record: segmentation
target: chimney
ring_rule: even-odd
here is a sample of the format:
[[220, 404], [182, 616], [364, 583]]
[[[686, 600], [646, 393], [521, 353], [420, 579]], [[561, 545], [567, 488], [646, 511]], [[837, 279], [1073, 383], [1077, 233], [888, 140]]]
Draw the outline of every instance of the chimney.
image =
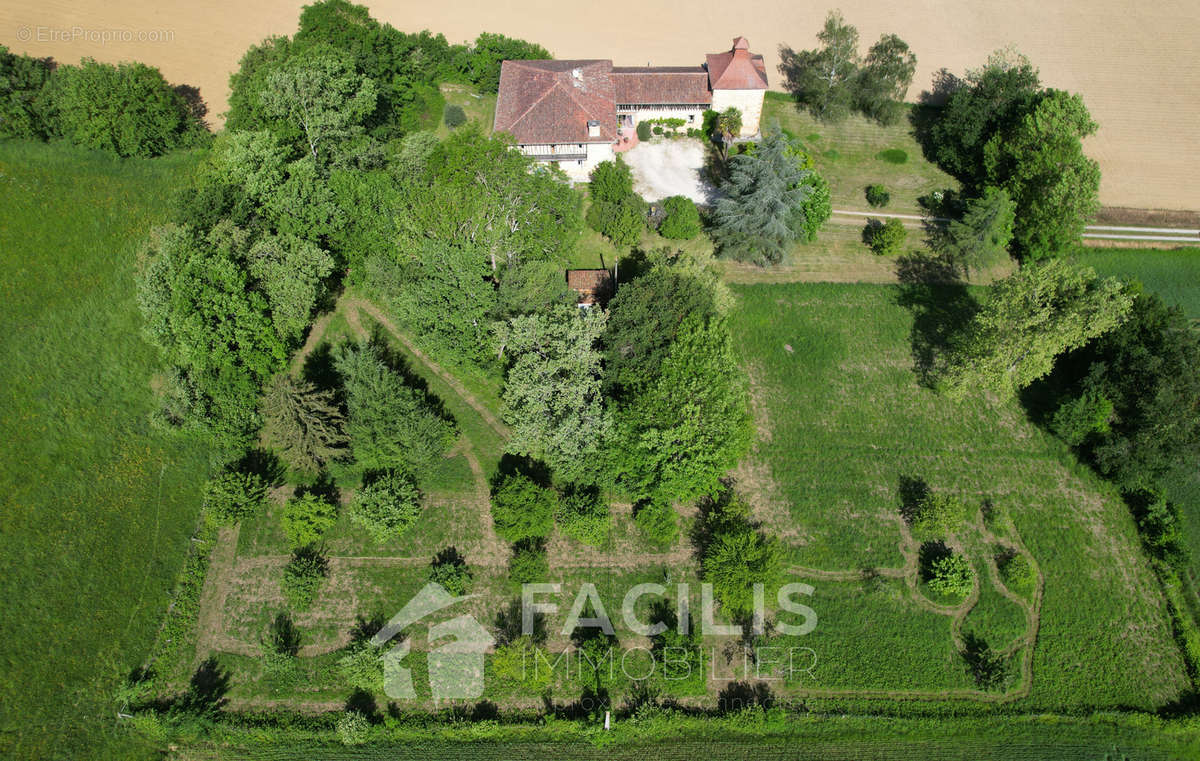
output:
[[588, 136], [592, 138], [600, 136], [600, 123], [596, 120], [588, 120], [587, 124], [588, 130]]

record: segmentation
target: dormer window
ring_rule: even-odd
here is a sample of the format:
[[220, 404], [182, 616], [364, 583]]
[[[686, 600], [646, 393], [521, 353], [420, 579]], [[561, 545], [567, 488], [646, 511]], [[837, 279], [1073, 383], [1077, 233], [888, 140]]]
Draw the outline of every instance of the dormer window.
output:
[[597, 120], [588, 120], [587, 125], [589, 137], [600, 137], [600, 122]]

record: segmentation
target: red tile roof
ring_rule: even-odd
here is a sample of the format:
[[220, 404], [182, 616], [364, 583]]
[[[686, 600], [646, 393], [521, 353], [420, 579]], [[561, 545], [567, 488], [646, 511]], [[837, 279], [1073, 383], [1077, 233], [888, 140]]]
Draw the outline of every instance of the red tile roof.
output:
[[605, 269], [576, 269], [566, 271], [568, 287], [576, 291], [579, 295], [579, 304], [593, 304], [610, 296], [613, 288], [612, 273]]
[[743, 37], [736, 37], [732, 49], [726, 52], [706, 55], [710, 89], [766, 89], [768, 85], [764, 62], [762, 55], [754, 55], [749, 52], [747, 39]]
[[[610, 143], [616, 140], [616, 124], [614, 90], [611, 60], [541, 60], [519, 61], [506, 60], [502, 64], [494, 124], [494, 131], [510, 133], [522, 144], [575, 143], [597, 142]], [[599, 137], [588, 137], [588, 120], [599, 121]]]
[[709, 104], [712, 98], [708, 83], [708, 74], [702, 66], [687, 67], [613, 67], [612, 72], [617, 104]]

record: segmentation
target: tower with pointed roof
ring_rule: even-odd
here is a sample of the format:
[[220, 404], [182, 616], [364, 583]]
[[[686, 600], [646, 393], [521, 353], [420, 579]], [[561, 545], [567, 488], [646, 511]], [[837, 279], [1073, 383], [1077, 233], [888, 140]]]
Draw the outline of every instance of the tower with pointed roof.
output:
[[712, 110], [720, 112], [735, 106], [742, 114], [742, 135], [751, 135], [759, 133], [764, 97], [768, 85], [763, 55], [751, 54], [747, 38], [739, 36], [733, 40], [733, 47], [725, 52], [707, 55], [706, 66], [712, 98]]

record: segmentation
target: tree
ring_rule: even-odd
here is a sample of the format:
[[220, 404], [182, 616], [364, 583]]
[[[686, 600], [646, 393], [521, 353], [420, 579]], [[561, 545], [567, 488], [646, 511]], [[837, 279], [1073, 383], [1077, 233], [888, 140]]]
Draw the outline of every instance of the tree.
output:
[[514, 547], [509, 566], [509, 579], [516, 584], [524, 584], [545, 582], [549, 574], [549, 564], [544, 544], [539, 540], [526, 540], [517, 543]]
[[370, 733], [370, 722], [364, 714], [356, 710], [347, 710], [340, 715], [336, 724], [336, 731], [342, 743], [347, 746], [363, 745], [368, 741]]
[[949, 173], [970, 184], [979, 184], [985, 176], [984, 159], [984, 146], [995, 134], [1005, 132], [1014, 127], [1030, 112], [1040, 97], [1041, 86], [1038, 73], [1027, 58], [1011, 50], [1002, 50], [992, 54], [984, 67], [967, 73], [964, 86], [954, 90], [938, 113], [929, 133], [930, 148], [935, 161]]
[[496, 340], [507, 362], [502, 396], [506, 421], [513, 428], [507, 451], [544, 461], [562, 480], [577, 483], [595, 483], [603, 472], [602, 455], [609, 437], [611, 424], [601, 391], [601, 357], [597, 344], [605, 326], [606, 314], [600, 310], [581, 310], [563, 305], [549, 313], [516, 317], [496, 327]]
[[689, 315], [677, 332], [657, 377], [645, 391], [616, 412], [615, 464], [623, 482], [637, 498], [657, 494], [666, 500], [687, 501], [713, 491], [724, 474], [733, 467], [749, 447], [752, 427], [749, 415], [746, 382], [734, 356], [730, 334], [725, 319]]
[[652, 496], [639, 502], [634, 508], [633, 515], [635, 524], [646, 538], [655, 546], [665, 549], [673, 546], [679, 537], [680, 531], [676, 514], [669, 500], [657, 495]]
[[417, 247], [409, 251], [405, 270], [406, 280], [392, 305], [400, 319], [416, 333], [448, 349], [455, 356], [479, 363], [488, 357], [489, 331], [498, 302], [496, 289], [490, 280], [487, 261], [477, 249], [452, 242], [430, 241], [417, 242]]
[[450, 594], [460, 596], [466, 594], [472, 581], [472, 574], [463, 557], [454, 547], [449, 547], [439, 552], [430, 565], [429, 581], [440, 584]]
[[527, 476], [517, 473], [502, 477], [492, 490], [491, 510], [496, 532], [501, 538], [514, 543], [529, 539], [540, 539], [549, 535], [552, 529], [556, 498], [553, 491], [540, 486]]
[[311, 606], [329, 574], [328, 561], [319, 551], [311, 547], [296, 550], [285, 568], [281, 584], [281, 591], [291, 607], [296, 610], [306, 610]]
[[913, 530], [918, 536], [926, 538], [943, 538], [961, 529], [967, 519], [967, 509], [962, 500], [950, 494], [928, 490], [916, 503], [907, 518]]
[[564, 534], [584, 544], [600, 547], [607, 539], [612, 522], [608, 506], [603, 501], [598, 488], [575, 486], [560, 498], [555, 518], [555, 522]]
[[969, 200], [962, 218], [951, 222], [947, 227], [943, 249], [948, 258], [968, 276], [972, 270], [978, 272], [1000, 263], [1008, 258], [1007, 248], [1012, 236], [1016, 208], [1005, 190], [988, 186], [979, 198]]
[[993, 286], [986, 302], [966, 326], [961, 337], [955, 341], [944, 381], [952, 394], [960, 397], [983, 389], [1011, 393], [1050, 373], [1056, 357], [1118, 326], [1130, 311], [1132, 299], [1115, 279], [1099, 279], [1091, 268], [1080, 268], [1059, 259], [1036, 265], [1029, 265]]
[[327, 531], [335, 524], [337, 516], [337, 508], [323, 497], [315, 492], [309, 491], [286, 501], [281, 516], [281, 522], [284, 533], [288, 538], [293, 548], [301, 548], [313, 546], [319, 542]]
[[1014, 246], [1021, 259], [1036, 260], [1058, 255], [1079, 240], [1087, 221], [1099, 208], [1098, 194], [1100, 179], [1099, 165], [1083, 153], [1081, 140], [1098, 129], [1079, 96], [1051, 89], [1042, 97], [1034, 109], [1013, 128], [993, 135], [984, 147], [984, 164], [987, 182], [1006, 189], [1015, 204]]
[[224, 470], [205, 484], [204, 505], [207, 514], [218, 523], [225, 525], [232, 525], [262, 512], [266, 504], [266, 485], [258, 475], [234, 470]]
[[642, 199], [634, 192], [632, 174], [630, 169], [619, 156], [615, 161], [603, 161], [590, 174], [589, 190], [592, 200], [585, 219], [589, 226], [607, 237], [616, 245], [632, 245], [638, 241], [645, 226], [645, 205]]
[[971, 592], [974, 582], [974, 571], [967, 559], [961, 555], [953, 553], [948, 553], [932, 561], [929, 571], [928, 585], [935, 593], [951, 597], [964, 598]]
[[789, 151], [790, 142], [780, 131], [767, 135], [754, 153], [740, 154], [732, 157], [730, 176], [722, 187], [724, 195], [717, 203], [714, 216], [716, 224], [715, 239], [720, 249], [739, 260], [752, 261], [761, 265], [780, 262], [787, 250], [788, 245], [799, 238], [805, 225], [804, 204], [814, 190], [806, 182], [812, 171], [808, 169], [801, 169]]
[[411, 474], [403, 470], [389, 470], [375, 475], [356, 494], [350, 509], [351, 518], [366, 529], [374, 541], [381, 543], [404, 535], [416, 521], [421, 511], [421, 494]]
[[443, 121], [448, 128], [453, 129], [466, 123], [467, 119], [464, 109], [460, 106], [456, 105], [450, 105], [445, 108], [444, 112]]
[[36, 101], [51, 74], [50, 60], [11, 53], [7, 47], [0, 45], [0, 138], [40, 138], [45, 136], [46, 128]]
[[741, 111], [735, 107], [731, 106], [718, 114], [715, 120], [715, 137], [721, 153], [722, 160], [727, 160], [729, 149], [736, 137], [740, 135], [743, 122]]
[[775, 541], [765, 536], [751, 524], [749, 505], [732, 493], [724, 493], [714, 502], [704, 516], [704, 528], [709, 537], [703, 549], [702, 564], [703, 578], [712, 584], [715, 597], [731, 617], [740, 620], [748, 619], [754, 611], [754, 587], [761, 583], [769, 595], [779, 585], [782, 575], [782, 562], [778, 546]]
[[77, 145], [106, 151], [119, 156], [158, 156], [182, 145], [196, 143], [205, 133], [204, 125], [193, 118], [186, 102], [156, 69], [139, 63], [105, 64], [86, 57], [79, 66], [59, 66], [49, 78], [41, 93], [38, 105], [50, 136], [63, 138]]
[[907, 237], [907, 232], [901, 220], [892, 218], [881, 224], [876, 219], [868, 223], [867, 232], [870, 247], [875, 254], [885, 256], [898, 255], [902, 250]]
[[483, 32], [476, 39], [463, 60], [465, 65], [460, 65], [460, 69], [469, 81], [477, 85], [482, 92], [493, 93], [498, 91], [501, 65], [504, 60], [524, 60], [547, 59], [552, 57], [546, 49], [539, 45], [499, 34]]
[[853, 105], [858, 63], [858, 33], [856, 28], [846, 23], [839, 11], [831, 11], [828, 16], [823, 29], [817, 36], [822, 46], [816, 50], [794, 51], [785, 45], [780, 47], [780, 70], [786, 81], [785, 88], [819, 120], [830, 122], [840, 121], [848, 115]]
[[1019, 594], [1028, 595], [1035, 589], [1037, 581], [1037, 574], [1036, 569], [1025, 554], [1017, 552], [1012, 552], [997, 559], [997, 565], [1002, 580], [1008, 589]]
[[346, 685], [355, 689], [378, 693], [383, 691], [385, 682], [382, 650], [368, 640], [355, 642], [346, 648], [345, 653], [337, 661], [337, 673]]
[[864, 115], [884, 125], [896, 124], [904, 113], [903, 101], [916, 69], [916, 58], [906, 43], [894, 34], [884, 34], [870, 49], [858, 73], [855, 85], [855, 108]]
[[589, 176], [589, 193], [594, 201], [602, 201], [614, 203], [619, 203], [634, 194], [632, 173], [629, 166], [618, 156], [615, 160], [600, 162], [592, 171]]
[[259, 286], [267, 299], [276, 331], [282, 340], [292, 345], [297, 344], [310, 323], [313, 310], [325, 292], [324, 279], [330, 275], [334, 266], [333, 259], [317, 246], [294, 235], [263, 236], [250, 248], [248, 268], [251, 275], [259, 281]]
[[694, 202], [686, 196], [677, 195], [669, 197], [663, 201], [663, 208], [665, 215], [658, 229], [659, 234], [668, 239], [689, 240], [700, 234], [701, 230], [701, 222], [699, 213]]
[[870, 206], [878, 208], [885, 207], [890, 201], [890, 194], [884, 186], [879, 184], [873, 184], [866, 187], [865, 192], [865, 198]]
[[1087, 407], [1094, 423], [1075, 442], [1102, 473], [1128, 490], [1154, 488], [1156, 481], [1177, 467], [1194, 461], [1200, 450], [1200, 341], [1179, 309], [1169, 307], [1155, 294], [1143, 292], [1139, 284], [1124, 289], [1134, 301], [1127, 322], [1059, 359], [1047, 383], [1058, 403], [1057, 423], [1079, 407]]
[[455, 426], [441, 416], [421, 392], [405, 383], [402, 377], [389, 367], [377, 347], [367, 342], [340, 346], [334, 356], [337, 371], [342, 378], [349, 418], [346, 428], [355, 460], [364, 471], [380, 471], [408, 468], [420, 481], [442, 456], [457, 437]]
[[355, 72], [352, 62], [329, 51], [300, 55], [289, 58], [267, 76], [259, 96], [266, 118], [289, 122], [298, 129], [305, 149], [317, 166], [325, 167], [331, 163], [338, 144], [363, 131], [363, 120], [376, 109], [378, 92], [374, 81]]

